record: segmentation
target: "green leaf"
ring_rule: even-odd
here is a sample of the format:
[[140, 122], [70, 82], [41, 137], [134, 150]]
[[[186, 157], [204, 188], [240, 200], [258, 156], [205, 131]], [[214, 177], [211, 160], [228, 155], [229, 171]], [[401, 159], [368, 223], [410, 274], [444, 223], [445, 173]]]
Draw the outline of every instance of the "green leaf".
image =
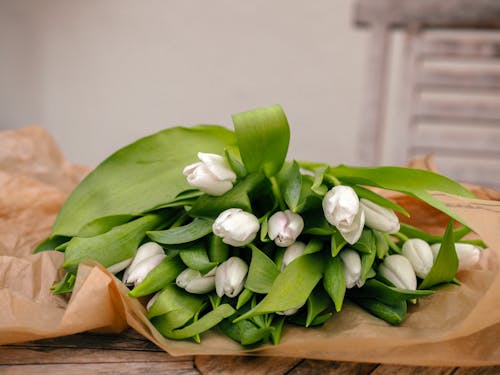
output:
[[226, 159], [228, 163], [231, 168], [235, 173], [239, 179], [240, 179], [244, 178], [247, 174], [245, 167], [241, 161], [237, 159], [237, 158], [233, 153], [226, 149], [225, 152]]
[[136, 251], [140, 243], [145, 236], [146, 232], [158, 226], [163, 220], [162, 216], [155, 214], [150, 214], [116, 227], [105, 233], [94, 237], [73, 237], [69, 242], [65, 252], [64, 262], [62, 267], [75, 274], [79, 263], [85, 260], [92, 259], [97, 261], [106, 267], [110, 266], [135, 256]]
[[187, 243], [197, 240], [212, 232], [212, 226], [214, 221], [212, 219], [202, 218], [196, 218], [190, 223], [183, 226], [160, 231], [151, 231], [147, 232], [148, 237], [154, 241], [163, 244], [169, 245]]
[[183, 328], [171, 330], [161, 322], [156, 322], [155, 326], [162, 335], [170, 339], [175, 339], [177, 340], [189, 338], [202, 333], [210, 329], [220, 323], [224, 319], [229, 317], [234, 314], [235, 310], [228, 304], [222, 304], [206, 314], [198, 320]]
[[303, 234], [320, 235], [329, 236], [333, 235], [338, 232], [335, 227], [329, 224], [326, 219], [322, 211], [318, 210], [309, 210], [302, 213], [302, 217], [304, 221], [304, 227]]
[[329, 297], [322, 288], [315, 288], [309, 297], [307, 301], [307, 314], [305, 327], [309, 327], [313, 322], [315, 318], [328, 308], [331, 302]]
[[300, 172], [300, 168], [297, 162], [293, 161], [292, 163], [287, 163], [280, 172], [277, 177], [281, 193], [286, 204], [290, 210], [295, 211], [299, 203], [301, 193], [302, 185], [302, 176]]
[[407, 305], [406, 301], [401, 301], [393, 305], [384, 304], [376, 299], [372, 298], [358, 298], [354, 299], [354, 302], [375, 316], [384, 320], [390, 324], [394, 325], [398, 325], [403, 322], [406, 316], [407, 309]]
[[185, 267], [179, 256], [176, 254], [171, 256], [166, 257], [161, 263], [148, 273], [144, 280], [128, 293], [131, 297], [136, 298], [152, 294], [162, 289], [175, 280], [178, 275], [182, 272]]
[[[418, 238], [423, 240], [431, 244], [435, 243], [442, 242], [443, 236], [432, 235], [420, 229], [404, 223], [400, 223], [400, 232], [409, 238]], [[459, 241], [462, 238], [466, 235], [471, 232], [471, 229], [465, 226], [463, 226], [454, 230], [453, 231], [453, 237], [455, 242]]]
[[338, 254], [343, 247], [347, 244], [347, 242], [343, 237], [340, 232], [336, 231], [331, 236], [331, 256], [334, 257]]
[[62, 294], [69, 293], [73, 290], [75, 283], [76, 279], [76, 275], [68, 272], [65, 275], [61, 281], [53, 285], [50, 289], [54, 295], [58, 295]]
[[318, 239], [313, 238], [313, 239], [310, 240], [305, 247], [303, 252], [302, 255], [311, 254], [321, 251], [323, 247], [323, 242], [322, 242]]
[[374, 236], [376, 249], [376, 254], [379, 259], [383, 259], [385, 257], [389, 250], [389, 245], [385, 236], [381, 232], [372, 229], [372, 232]]
[[231, 190], [220, 196], [203, 195], [198, 199], [189, 212], [190, 215], [196, 217], [208, 217], [215, 218], [223, 211], [230, 208], [240, 208], [248, 212], [252, 212], [250, 196], [253, 191], [261, 191], [265, 189], [265, 176], [260, 173], [251, 173], [233, 187]]
[[124, 224], [137, 216], [131, 215], [114, 215], [112, 216], [107, 216], [96, 219], [84, 225], [80, 230], [77, 237], [92, 237], [106, 232], [117, 226]]
[[214, 235], [210, 235], [209, 240], [208, 255], [211, 262], [220, 263], [226, 261], [229, 257], [229, 245], [223, 242], [222, 238]]
[[325, 290], [331, 298], [334, 303], [336, 311], [338, 312], [341, 310], [346, 290], [345, 277], [344, 275], [343, 264], [340, 257], [333, 257], [328, 259], [328, 263], [326, 267], [324, 276], [323, 281], [323, 286]]
[[240, 294], [238, 297], [236, 308], [238, 310], [244, 305], [253, 297], [254, 293], [250, 290], [246, 288], [240, 293]]
[[278, 318], [276, 323], [272, 325], [273, 329], [271, 333], [271, 337], [272, 339], [273, 345], [278, 345], [281, 339], [282, 334], [285, 321], [285, 317], [283, 316]]
[[465, 225], [464, 221], [457, 214], [436, 198], [429, 193], [432, 191], [438, 191], [469, 198], [474, 198], [473, 194], [458, 183], [446, 177], [429, 171], [399, 167], [353, 167], [342, 165], [329, 168], [328, 173], [333, 175], [344, 183], [372, 186], [395, 191], [401, 192], [419, 199], [425, 202]]
[[252, 244], [249, 245], [252, 250], [252, 256], [246, 281], [245, 286], [247, 289], [256, 293], [260, 293], [264, 294], [269, 292], [272, 287], [275, 280], [280, 273], [275, 263], [264, 253]]
[[173, 127], [141, 139], [119, 150], [104, 161], [82, 181], [69, 197], [60, 211], [53, 228], [52, 235], [69, 236], [76, 236], [84, 225], [102, 217], [120, 215], [139, 215], [163, 204], [171, 202], [181, 192], [189, 188], [182, 171], [184, 167], [197, 161], [197, 151], [222, 154], [226, 148], [235, 147], [235, 137], [233, 132], [222, 127], [205, 125], [191, 128]]
[[249, 320], [243, 320], [236, 323], [232, 323], [230, 319], [223, 319], [218, 326], [222, 331], [225, 334], [232, 339], [238, 342], [244, 346], [255, 344], [262, 341], [267, 340], [270, 334], [272, 329], [269, 327], [259, 327]]
[[287, 119], [283, 110], [279, 105], [261, 108], [236, 114], [232, 116], [236, 135], [241, 156], [247, 170], [249, 173], [261, 171], [268, 177], [274, 176], [281, 168], [285, 160], [287, 154], [290, 136], [290, 132]]
[[322, 197], [328, 192], [328, 188], [327, 186], [323, 184], [324, 176], [325, 173], [329, 166], [325, 165], [323, 166], [318, 168], [314, 170], [314, 178], [313, 183], [311, 187], [311, 191], [318, 195]]
[[360, 237], [360, 239], [354, 244], [350, 246], [362, 253], [371, 253], [376, 252], [376, 241], [371, 229], [370, 229], [364, 228]]
[[185, 265], [189, 268], [199, 271], [203, 274], [207, 273], [215, 267], [219, 263], [215, 262], [211, 262], [209, 258], [206, 250], [203, 243], [197, 242], [190, 245], [184, 248], [179, 251], [179, 255]]
[[184, 311], [188, 312], [188, 317], [181, 325], [185, 324], [188, 320], [192, 318], [197, 311], [199, 310], [203, 303], [203, 299], [199, 296], [190, 294], [179, 288], [174, 284], [168, 284], [160, 293], [157, 298], [148, 311], [148, 318], [150, 319], [172, 312]]
[[322, 257], [318, 254], [312, 254], [299, 257], [292, 262], [277, 276], [273, 285], [269, 292], [257, 306], [235, 320], [237, 321], [246, 319], [254, 316], [277, 311], [284, 311], [289, 309], [296, 308], [304, 304], [312, 291], [321, 278], [324, 266]]
[[376, 252], [374, 249], [371, 253], [367, 253], [361, 254], [361, 272], [360, 279], [361, 281], [365, 281], [367, 279], [370, 269], [372, 269], [372, 266], [374, 262], [376, 256]]
[[38, 252], [46, 251], [55, 250], [57, 247], [66, 243], [70, 240], [70, 237], [62, 236], [54, 236], [48, 238], [40, 243], [35, 249], [32, 253], [40, 253]]
[[401, 301], [405, 301], [428, 296], [435, 292], [431, 290], [410, 290], [402, 289], [392, 286], [387, 285], [376, 279], [368, 279], [362, 288], [354, 288], [349, 291], [349, 297], [368, 298], [374, 298], [385, 304], [392, 305], [398, 304]]
[[445, 232], [441, 246], [436, 259], [429, 273], [421, 283], [417, 289], [427, 289], [436, 285], [453, 281], [453, 280], [458, 269], [458, 257], [455, 248], [453, 234], [453, 223], [451, 220]]

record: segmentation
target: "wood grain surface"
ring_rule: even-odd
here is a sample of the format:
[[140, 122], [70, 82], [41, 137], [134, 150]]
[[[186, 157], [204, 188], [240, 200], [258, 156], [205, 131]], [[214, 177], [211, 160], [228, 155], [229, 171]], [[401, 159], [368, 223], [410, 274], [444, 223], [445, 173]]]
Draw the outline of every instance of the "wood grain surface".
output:
[[489, 375], [500, 374], [500, 366], [470, 368], [407, 366], [327, 361], [287, 358], [224, 356], [194, 356], [174, 357], [169, 355], [131, 329], [119, 335], [104, 335], [92, 333], [83, 333], [70, 336], [12, 345], [0, 346], [0, 374], [20, 374], [24, 375], [39, 374], [132, 374], [267, 374], [291, 374], [295, 375], [316, 374], [349, 374], [402, 375], [418, 374], [445, 375], [451, 374], [458, 375], [472, 374], [477, 375]]

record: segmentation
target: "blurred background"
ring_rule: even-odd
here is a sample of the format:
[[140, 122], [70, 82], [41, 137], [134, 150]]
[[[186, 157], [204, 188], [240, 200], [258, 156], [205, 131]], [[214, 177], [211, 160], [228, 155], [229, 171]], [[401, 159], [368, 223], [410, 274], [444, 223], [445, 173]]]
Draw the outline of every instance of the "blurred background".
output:
[[[138, 138], [172, 126], [204, 123], [217, 124], [232, 128], [231, 114], [267, 105], [281, 104], [288, 116], [292, 134], [289, 158], [320, 161], [332, 164], [401, 165], [416, 156], [443, 152], [437, 163], [441, 172], [462, 181], [500, 187], [500, 120], [500, 38], [487, 48], [475, 37], [464, 44], [456, 37], [427, 42], [429, 54], [416, 55], [407, 46], [419, 46], [427, 34], [414, 26], [429, 14], [437, 27], [453, 25], [455, 14], [463, 26], [463, 16], [478, 19], [485, 15], [494, 21], [488, 23], [500, 26], [499, 4], [489, 0], [454, 0], [443, 2], [404, 0], [259, 0], [251, 1], [217, 0], [146, 0], [0, 0], [0, 130], [19, 128], [36, 123], [49, 130], [71, 162], [95, 166], [114, 151]], [[490, 75], [485, 78], [461, 63], [478, 53], [489, 62]], [[458, 74], [440, 60], [450, 56], [450, 51], [461, 55]], [[464, 111], [464, 99], [477, 98], [464, 90], [473, 87], [482, 97], [470, 111]], [[408, 33], [403, 33], [398, 17], [409, 22]], [[497, 93], [484, 105], [484, 82], [488, 96], [496, 89]], [[478, 114], [486, 135], [478, 139]], [[420, 8], [424, 3], [432, 5], [423, 14]], [[417, 129], [413, 125], [423, 119], [425, 123]], [[429, 63], [423, 59], [430, 56], [438, 58]], [[454, 115], [462, 111], [465, 116], [459, 119]], [[400, 90], [401, 81], [408, 87]], [[379, 94], [387, 90], [387, 98]], [[480, 10], [483, 4], [491, 8]]]
[[138, 138], [171, 126], [213, 123], [232, 128], [231, 114], [267, 105], [282, 104], [289, 118], [292, 134], [290, 158], [317, 160], [333, 163], [356, 163], [355, 147], [361, 103], [366, 34], [353, 29], [351, 20], [352, 2], [348, 0], [317, 0], [313, 2], [292, 0], [256, 1], [210, 0], [171, 1], [101, 0], [74, 1], [50, 0], [0, 0], [0, 125], [2, 129], [18, 128], [31, 124], [41, 124], [56, 138], [68, 160], [93, 166], [118, 148]]

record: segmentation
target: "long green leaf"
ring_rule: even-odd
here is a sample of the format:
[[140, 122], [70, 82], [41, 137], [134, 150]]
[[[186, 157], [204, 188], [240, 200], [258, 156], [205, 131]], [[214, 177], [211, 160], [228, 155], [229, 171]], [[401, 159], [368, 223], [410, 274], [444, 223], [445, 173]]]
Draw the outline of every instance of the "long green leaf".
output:
[[79, 263], [85, 260], [91, 259], [99, 262], [106, 267], [110, 266], [135, 256], [137, 248], [144, 237], [147, 231], [156, 228], [162, 221], [164, 217], [154, 214], [150, 214], [122, 225], [118, 226], [103, 234], [93, 237], [73, 237], [69, 242], [65, 252], [64, 262], [62, 266], [70, 272], [76, 272]]
[[417, 289], [427, 289], [436, 285], [449, 282], [452, 282], [458, 269], [458, 257], [455, 248], [453, 236], [453, 224], [451, 220], [445, 232], [439, 253], [429, 273], [421, 283]]
[[258, 293], [268, 293], [279, 273], [275, 263], [264, 253], [253, 245], [249, 244], [252, 250], [252, 257], [245, 285], [248, 290]]
[[237, 321], [270, 312], [283, 311], [290, 309], [295, 308], [304, 304], [312, 291], [321, 278], [324, 269], [323, 258], [319, 253], [304, 255], [299, 257], [289, 264], [276, 278], [270, 291], [258, 305], [240, 317], [235, 320]]
[[137, 215], [149, 211], [153, 208], [174, 200], [178, 194], [189, 188], [182, 171], [184, 167], [197, 161], [197, 151], [208, 152], [223, 155], [226, 148], [235, 147], [236, 141], [234, 133], [220, 126], [203, 125], [190, 128], [177, 127], [167, 129], [139, 140], [119, 150], [104, 161], [80, 183], [67, 200], [60, 211], [53, 228], [52, 235], [71, 236], [78, 235], [83, 226], [101, 217], [119, 215]]
[[235, 310], [228, 304], [222, 304], [206, 314], [198, 320], [187, 326], [186, 327], [174, 330], [170, 330], [169, 327], [165, 327], [161, 322], [157, 322], [155, 325], [159, 332], [167, 338], [179, 340], [189, 338], [202, 333], [215, 326], [224, 319], [229, 317], [234, 314]]
[[150, 231], [146, 234], [154, 241], [162, 244], [171, 245], [191, 242], [201, 238], [212, 232], [212, 228], [213, 220], [205, 218], [195, 218], [192, 222], [183, 226], [160, 231]]
[[340, 257], [333, 257], [328, 259], [328, 263], [325, 270], [325, 274], [323, 280], [323, 286], [326, 291], [329, 295], [334, 303], [336, 311], [339, 312], [342, 307], [346, 290], [345, 277], [344, 273], [343, 264]]
[[464, 221], [457, 214], [436, 198], [429, 193], [432, 191], [438, 191], [469, 198], [474, 198], [473, 194], [458, 183], [444, 176], [429, 171], [399, 167], [353, 167], [341, 165], [336, 167], [332, 167], [328, 169], [328, 173], [333, 175], [344, 183], [372, 186], [404, 193], [419, 199], [425, 202], [465, 225]]
[[274, 176], [281, 168], [285, 160], [287, 154], [290, 136], [290, 132], [287, 119], [283, 110], [279, 105], [275, 105], [236, 114], [232, 116], [236, 135], [242, 159], [248, 172], [254, 172], [263, 171], [267, 177]]

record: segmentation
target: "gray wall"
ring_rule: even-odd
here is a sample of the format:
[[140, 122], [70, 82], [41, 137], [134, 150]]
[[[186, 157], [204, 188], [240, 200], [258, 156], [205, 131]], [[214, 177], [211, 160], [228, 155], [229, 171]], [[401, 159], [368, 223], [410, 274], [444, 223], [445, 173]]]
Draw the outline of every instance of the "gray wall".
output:
[[351, 23], [351, 0], [212, 0], [170, 1], [148, 0], [0, 0], [0, 129], [12, 129], [35, 123], [46, 127], [54, 136], [69, 160], [93, 166], [114, 150], [140, 137], [170, 126], [215, 122], [232, 128], [230, 114], [256, 107], [278, 103], [285, 108], [292, 130], [290, 158], [324, 161], [332, 164], [357, 162], [355, 143], [360, 122], [367, 36], [364, 32], [354, 30]]

